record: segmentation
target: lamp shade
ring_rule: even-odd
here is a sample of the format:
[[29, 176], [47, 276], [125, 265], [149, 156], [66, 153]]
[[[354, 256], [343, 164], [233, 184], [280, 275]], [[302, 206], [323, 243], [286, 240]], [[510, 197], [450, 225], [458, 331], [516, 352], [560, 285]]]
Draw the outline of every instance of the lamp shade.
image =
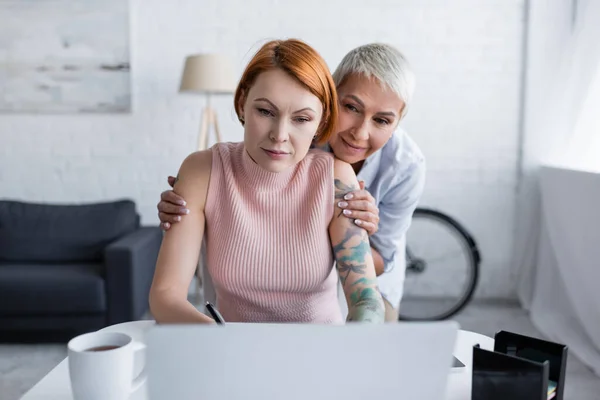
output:
[[186, 60], [179, 91], [184, 92], [215, 94], [229, 94], [233, 93], [236, 87], [232, 65], [230, 61], [226, 56], [219, 54], [198, 54], [188, 56]]

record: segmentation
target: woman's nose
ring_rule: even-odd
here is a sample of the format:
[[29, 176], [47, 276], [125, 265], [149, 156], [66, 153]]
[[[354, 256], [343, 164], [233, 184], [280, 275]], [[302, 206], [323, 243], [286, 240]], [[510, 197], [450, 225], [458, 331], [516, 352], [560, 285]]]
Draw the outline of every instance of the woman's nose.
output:
[[287, 141], [289, 137], [288, 126], [285, 120], [280, 120], [280, 121], [276, 123], [272, 130], [270, 135], [270, 139], [276, 142], [285, 142]]

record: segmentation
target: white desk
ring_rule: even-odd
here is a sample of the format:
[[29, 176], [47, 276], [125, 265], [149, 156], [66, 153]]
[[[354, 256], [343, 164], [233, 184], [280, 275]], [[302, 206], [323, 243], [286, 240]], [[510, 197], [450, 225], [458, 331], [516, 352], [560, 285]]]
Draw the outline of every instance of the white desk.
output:
[[[471, 365], [473, 345], [479, 344], [482, 348], [492, 350], [494, 343], [493, 339], [486, 336], [466, 331], [459, 331], [454, 353], [467, 367], [458, 372], [452, 372], [449, 377], [446, 400], [471, 400]], [[21, 398], [23, 400], [72, 400], [67, 358], [66, 358]], [[114, 325], [101, 330], [105, 331], [122, 332], [130, 335], [136, 340], [143, 341], [145, 331], [154, 325], [154, 321], [137, 321]], [[146, 385], [144, 385], [131, 396], [130, 400], [147, 400]], [[139, 365], [135, 365], [138, 372], [144, 361], [139, 360]]]

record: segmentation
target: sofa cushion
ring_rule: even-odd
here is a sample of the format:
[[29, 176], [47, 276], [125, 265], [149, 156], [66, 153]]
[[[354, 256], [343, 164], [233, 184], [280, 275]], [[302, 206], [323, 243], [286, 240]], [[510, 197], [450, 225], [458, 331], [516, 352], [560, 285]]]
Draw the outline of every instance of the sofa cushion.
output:
[[29, 315], [66, 314], [106, 312], [105, 282], [103, 278], [103, 265], [96, 263], [48, 264], [29, 263], [25, 264], [14, 264], [1, 262], [0, 267], [0, 315]]
[[139, 217], [135, 209], [135, 203], [127, 200], [113, 202], [79, 205], [60, 205], [28, 203], [13, 201], [0, 201], [0, 261], [51, 262], [98, 261], [102, 259], [102, 251], [109, 243], [139, 228]]

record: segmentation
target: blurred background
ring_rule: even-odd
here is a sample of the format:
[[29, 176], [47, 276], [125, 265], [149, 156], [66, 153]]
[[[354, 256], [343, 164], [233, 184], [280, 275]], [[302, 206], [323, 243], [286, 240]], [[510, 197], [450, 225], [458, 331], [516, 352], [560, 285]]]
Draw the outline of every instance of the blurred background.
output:
[[[174, 0], [90, 1], [0, 1], [0, 199], [59, 204], [102, 202], [125, 198], [133, 200], [143, 226], [158, 226], [156, 205], [170, 175], [175, 175], [183, 159], [197, 148], [199, 126], [206, 97], [178, 93], [186, 56], [199, 53], [219, 53], [231, 59], [236, 80], [252, 54], [268, 39], [297, 37], [317, 48], [332, 70], [350, 49], [369, 42], [387, 42], [401, 49], [418, 77], [414, 101], [401, 125], [421, 147], [428, 163], [427, 183], [420, 206], [440, 210], [460, 221], [477, 242], [482, 258], [474, 302], [511, 305], [547, 337], [569, 343], [590, 369], [600, 373], [600, 300], [593, 285], [600, 281], [600, 210], [600, 52], [597, 42], [600, 32], [600, 2], [593, 0], [412, 0], [335, 1], [231, 0], [214, 1]], [[234, 113], [232, 94], [212, 97], [223, 141], [242, 141], [242, 129]], [[74, 70], [94, 67], [118, 73], [118, 78], [70, 73]], [[486, 321], [511, 321], [510, 313], [495, 317], [484, 312]], [[439, 287], [451, 281], [453, 275], [440, 273]], [[0, 224], [0, 233], [12, 227]], [[61, 95], [73, 101], [60, 103]]]

